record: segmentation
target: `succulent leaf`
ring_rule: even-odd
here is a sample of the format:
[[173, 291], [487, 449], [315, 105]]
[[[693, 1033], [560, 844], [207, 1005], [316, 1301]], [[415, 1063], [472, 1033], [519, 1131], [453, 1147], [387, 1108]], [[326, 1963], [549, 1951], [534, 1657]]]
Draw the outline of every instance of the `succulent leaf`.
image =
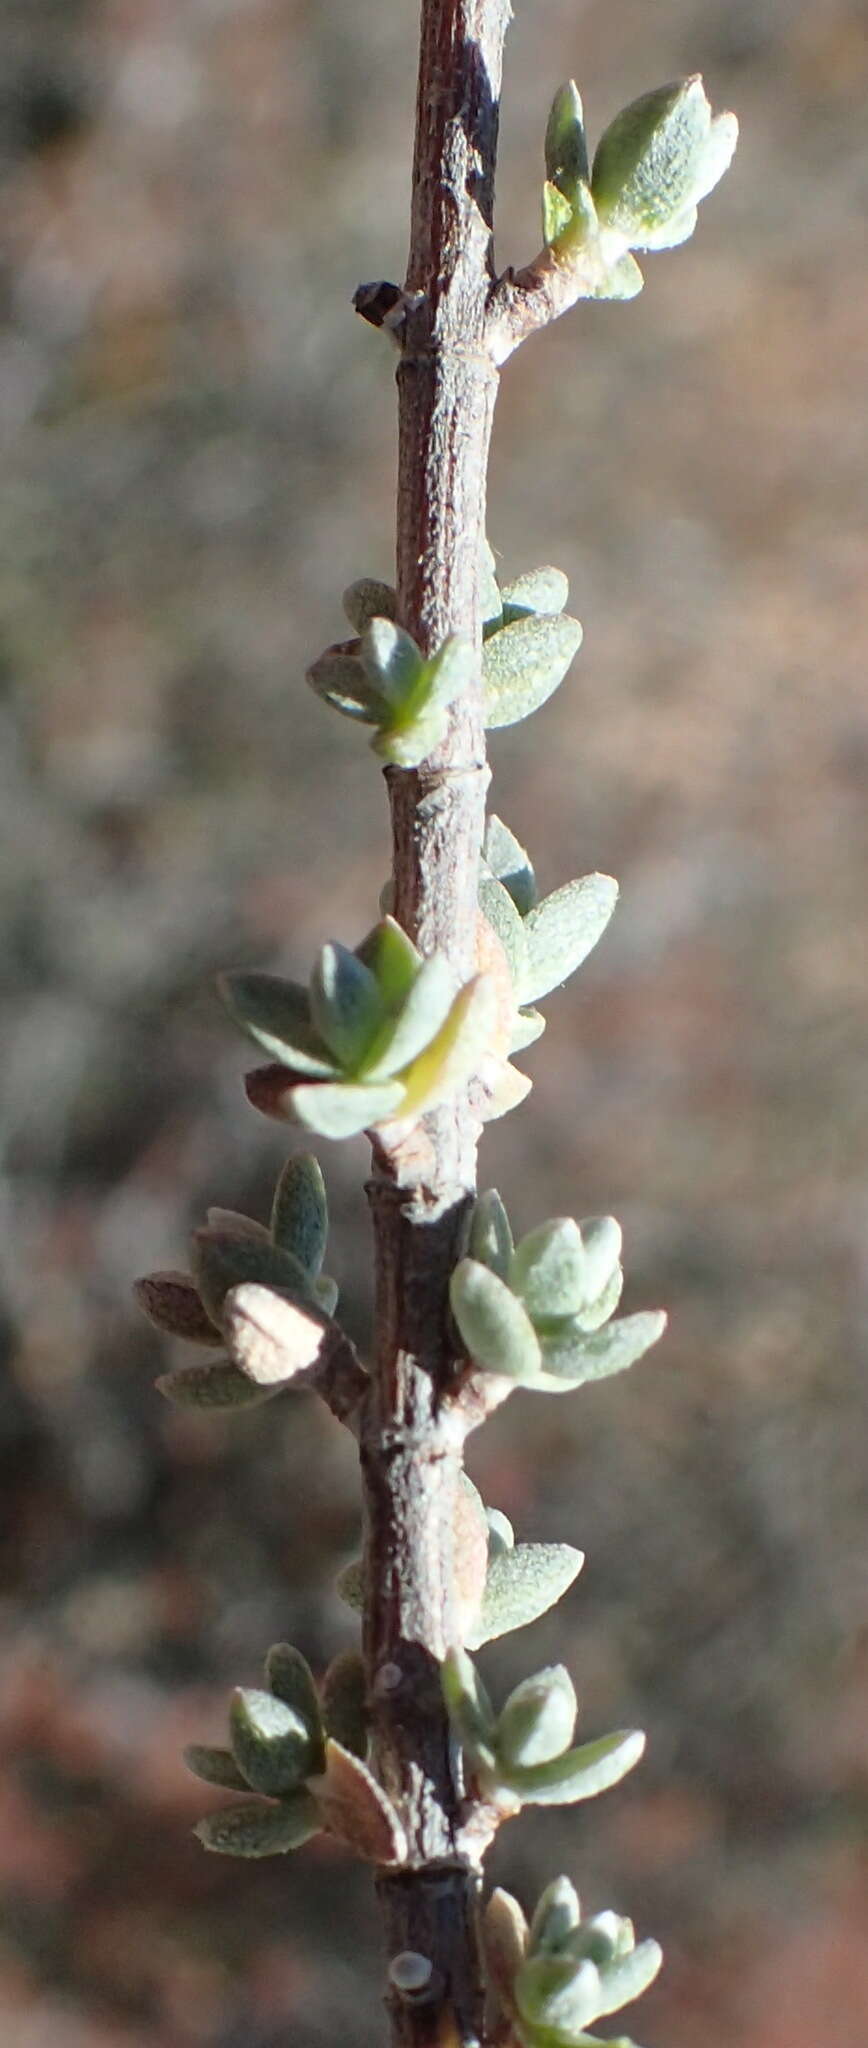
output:
[[378, 1034], [360, 1068], [360, 1077], [369, 1082], [391, 1079], [411, 1064], [437, 1036], [448, 1016], [456, 995], [456, 979], [444, 955], [436, 954], [422, 961], [398, 1014], [387, 1021]]
[[541, 1358], [539, 1340], [523, 1304], [494, 1272], [474, 1259], [466, 1258], [457, 1265], [451, 1277], [450, 1298], [453, 1314], [470, 1356], [485, 1370], [519, 1381], [533, 1378], [540, 1370]]
[[545, 137], [545, 159], [547, 178], [566, 191], [578, 180], [590, 181], [590, 169], [585, 134], [582, 101], [574, 80], [568, 80], [558, 90], [554, 98], [548, 120]]
[[497, 1754], [510, 1767], [539, 1765], [562, 1756], [572, 1738], [578, 1709], [575, 1691], [568, 1672], [562, 1664], [545, 1669], [521, 1682], [508, 1697], [497, 1721]]
[[502, 587], [504, 624], [512, 623], [514, 619], [535, 614], [556, 615], [562, 613], [569, 595], [569, 582], [565, 573], [549, 564], [523, 573]]
[[563, 1948], [580, 1924], [581, 1918], [580, 1902], [574, 1886], [565, 1875], [552, 1881], [541, 1894], [530, 1924], [528, 1947], [531, 1955], [556, 1954]]
[[490, 1045], [496, 1025], [497, 995], [490, 977], [481, 974], [468, 982], [455, 996], [445, 1021], [433, 1039], [404, 1073], [405, 1098], [397, 1115], [418, 1117], [456, 1093], [474, 1077]]
[[682, 217], [714, 188], [730, 163], [739, 133], [735, 117], [727, 113], [714, 119], [700, 77], [696, 76], [646, 93], [620, 112], [604, 133], [595, 155], [592, 177], [593, 195], [603, 227], [622, 238], [626, 247], [643, 247], [667, 224]]
[[201, 1781], [217, 1787], [247, 1793], [250, 1789], [230, 1750], [206, 1745], [193, 1744], [186, 1747], [183, 1752], [184, 1762], [191, 1773]]
[[137, 1302], [153, 1325], [161, 1331], [211, 1349], [219, 1349], [222, 1343], [221, 1333], [206, 1312], [197, 1287], [189, 1274], [172, 1270], [146, 1275], [135, 1283], [134, 1292]]
[[517, 995], [523, 1004], [535, 1002], [569, 977], [585, 959], [603, 934], [614, 910], [618, 895], [618, 885], [610, 876], [594, 874], [563, 885], [530, 911], [523, 922], [528, 950], [528, 965], [525, 979]]
[[174, 1369], [157, 1378], [155, 1384], [158, 1390], [171, 1404], [180, 1408], [217, 1411], [257, 1406], [269, 1398], [279, 1389], [258, 1387], [228, 1359], [218, 1359], [210, 1362]]
[[493, 875], [482, 867], [478, 887], [478, 901], [483, 915], [501, 943], [508, 965], [514, 988], [522, 987], [527, 971], [527, 946], [522, 919], [507, 888]]
[[572, 1804], [597, 1795], [615, 1785], [638, 1763], [645, 1746], [645, 1738], [641, 1731], [618, 1731], [613, 1734], [570, 1750], [550, 1761], [523, 1768], [498, 1766], [499, 1780], [526, 1805]]
[[537, 893], [535, 875], [529, 855], [499, 817], [492, 813], [487, 819], [483, 848], [483, 856], [488, 867], [497, 879], [506, 888], [522, 918], [537, 904]]
[[316, 1804], [306, 1789], [301, 1788], [278, 1804], [256, 1801], [222, 1809], [199, 1822], [194, 1832], [205, 1848], [216, 1853], [252, 1858], [285, 1853], [300, 1846], [321, 1830], [322, 1823]]
[[271, 1213], [271, 1231], [274, 1243], [280, 1248], [290, 1251], [310, 1275], [320, 1274], [326, 1249], [328, 1230], [328, 1212], [324, 1178], [318, 1161], [313, 1154], [294, 1154], [287, 1160], [276, 1186]]
[[195, 1232], [191, 1241], [191, 1260], [195, 1277], [205, 1308], [213, 1320], [220, 1319], [227, 1292], [239, 1286], [252, 1282], [307, 1302], [312, 1302], [312, 1277], [292, 1252], [271, 1242], [270, 1238], [242, 1236], [207, 1225]]
[[319, 1697], [311, 1669], [303, 1654], [292, 1645], [282, 1642], [272, 1646], [267, 1655], [265, 1665], [266, 1685], [273, 1696], [297, 1714], [310, 1732], [312, 1740], [319, 1740], [321, 1732], [321, 1715]]
[[372, 929], [356, 949], [357, 958], [374, 974], [384, 1006], [388, 1012], [397, 1012], [409, 994], [422, 963], [422, 956], [402, 928], [391, 915], [386, 915]]
[[580, 1319], [569, 1319], [560, 1330], [540, 1336], [543, 1375], [547, 1388], [557, 1391], [614, 1375], [627, 1369], [640, 1359], [663, 1334], [667, 1319], [664, 1311], [645, 1311], [606, 1323], [602, 1328], [589, 1334], [581, 1326]]
[[245, 1032], [272, 1058], [291, 1068], [294, 1072], [315, 1078], [330, 1079], [337, 1074], [337, 1065], [317, 1035], [311, 1021], [309, 991], [301, 985], [270, 974], [251, 972], [225, 975], [218, 978], [218, 989], [229, 1012]]
[[287, 1704], [271, 1692], [240, 1689], [234, 1694], [230, 1709], [230, 1738], [233, 1757], [251, 1788], [267, 1796], [278, 1796], [295, 1789], [322, 1763], [322, 1739], [316, 1723], [312, 1727], [297, 1707]]
[[558, 1217], [540, 1224], [522, 1238], [513, 1255], [509, 1279], [511, 1287], [520, 1296], [534, 1324], [538, 1325], [548, 1318], [574, 1315], [590, 1297], [587, 1266], [582, 1235], [579, 1225], [571, 1217]]
[[496, 1721], [493, 1708], [472, 1660], [463, 1649], [453, 1647], [448, 1651], [441, 1667], [441, 1681], [445, 1704], [454, 1727], [468, 1753], [476, 1763], [483, 1763], [490, 1771], [495, 1768]]
[[405, 706], [412, 695], [424, 668], [423, 657], [410, 635], [391, 618], [375, 616], [369, 621], [361, 640], [360, 659], [371, 684], [393, 711]]
[[328, 1735], [353, 1754], [364, 1760], [367, 1750], [368, 1718], [366, 1696], [366, 1678], [363, 1658], [357, 1650], [349, 1649], [336, 1656], [324, 1675], [321, 1692], [322, 1717]]
[[481, 1609], [473, 1630], [467, 1636], [467, 1648], [473, 1649], [536, 1620], [560, 1600], [578, 1575], [584, 1562], [584, 1553], [566, 1544], [518, 1544], [490, 1555]]
[[306, 671], [306, 680], [316, 694], [341, 714], [362, 723], [375, 724], [382, 712], [357, 653], [346, 646], [336, 645], [327, 649]]
[[405, 1092], [400, 1083], [390, 1081], [377, 1084], [323, 1083], [318, 1085], [303, 1083], [289, 1089], [286, 1111], [313, 1132], [331, 1139], [346, 1138], [377, 1127], [399, 1113]]
[[361, 578], [351, 583], [342, 595], [342, 606], [347, 617], [357, 633], [363, 634], [373, 618], [378, 617], [394, 620], [397, 614], [397, 593], [392, 586], [373, 578]]
[[477, 1197], [472, 1210], [468, 1242], [468, 1256], [487, 1267], [504, 1281], [508, 1278], [513, 1249], [512, 1233], [507, 1211], [496, 1189], [490, 1189]]
[[486, 726], [491, 729], [501, 728], [523, 720], [545, 703], [561, 683], [582, 640], [582, 626], [566, 615], [544, 616], [531, 614], [519, 617], [493, 634], [484, 644], [482, 665]]
[[354, 952], [335, 942], [329, 942], [321, 948], [314, 964], [310, 985], [310, 1013], [314, 1029], [341, 1069], [351, 1074], [357, 1071], [383, 1018], [383, 1003], [375, 977]]

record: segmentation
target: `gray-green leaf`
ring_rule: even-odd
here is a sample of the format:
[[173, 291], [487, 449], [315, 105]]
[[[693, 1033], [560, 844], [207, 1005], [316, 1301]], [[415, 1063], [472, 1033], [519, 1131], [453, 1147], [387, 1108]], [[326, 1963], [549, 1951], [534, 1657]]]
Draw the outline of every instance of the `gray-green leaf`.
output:
[[318, 1161], [313, 1154], [294, 1154], [287, 1161], [276, 1186], [271, 1213], [271, 1231], [275, 1244], [293, 1254], [310, 1274], [319, 1275], [323, 1262], [328, 1236], [328, 1213], [324, 1178]]
[[470, 1356], [484, 1369], [517, 1380], [532, 1379], [540, 1369], [540, 1346], [536, 1333], [523, 1305], [496, 1274], [471, 1257], [460, 1261], [451, 1276], [450, 1297], [453, 1314]]
[[582, 640], [582, 625], [565, 615], [553, 616], [527, 615], [505, 625], [485, 642], [483, 650], [483, 677], [486, 726], [492, 729], [504, 727], [524, 719], [544, 704], [561, 683]]
[[640, 1359], [663, 1334], [667, 1319], [664, 1311], [645, 1311], [606, 1323], [602, 1328], [590, 1334], [583, 1332], [579, 1319], [569, 1319], [562, 1328], [540, 1338], [543, 1376], [547, 1389], [557, 1391], [614, 1375], [627, 1369]]
[[528, 953], [528, 968], [518, 997], [522, 1003], [533, 1003], [569, 977], [585, 959], [603, 934], [614, 910], [618, 895], [618, 884], [613, 878], [599, 874], [592, 874], [566, 884], [551, 894], [529, 912], [524, 922]]
[[533, 1622], [560, 1600], [578, 1575], [584, 1562], [584, 1553], [567, 1544], [519, 1544], [490, 1556], [480, 1612], [473, 1630], [467, 1637], [467, 1647], [471, 1649]]
[[303, 1787], [275, 1806], [258, 1801], [222, 1809], [199, 1822], [194, 1832], [205, 1848], [216, 1853], [252, 1858], [285, 1853], [298, 1847], [321, 1830], [322, 1822], [313, 1798]]

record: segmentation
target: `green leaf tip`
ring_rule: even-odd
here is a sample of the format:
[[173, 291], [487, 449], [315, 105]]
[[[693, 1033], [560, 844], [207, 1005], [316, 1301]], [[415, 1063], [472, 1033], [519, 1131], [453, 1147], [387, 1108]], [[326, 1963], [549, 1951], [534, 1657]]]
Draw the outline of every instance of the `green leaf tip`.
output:
[[578, 621], [563, 614], [550, 615], [531, 613], [517, 616], [490, 636], [484, 643], [482, 665], [486, 727], [494, 730], [522, 721], [547, 702], [563, 680], [582, 641], [582, 627]]
[[468, 1652], [452, 1648], [440, 1668], [443, 1694], [449, 1717], [467, 1755], [480, 1794], [507, 1814], [524, 1805], [572, 1804], [595, 1796], [619, 1782], [642, 1756], [645, 1738], [640, 1731], [619, 1731], [576, 1748], [570, 1746], [576, 1715], [576, 1697], [568, 1673], [560, 1665], [538, 1673], [513, 1690], [500, 1713], [496, 1715]]
[[277, 1796], [295, 1789], [322, 1764], [322, 1738], [318, 1722], [311, 1722], [298, 1706], [289, 1704], [271, 1692], [240, 1689], [234, 1695], [230, 1709], [230, 1734], [232, 1754], [252, 1790], [271, 1796]]
[[302, 1845], [322, 1829], [322, 1822], [315, 1800], [303, 1787], [278, 1804], [255, 1801], [222, 1809], [199, 1822], [193, 1832], [205, 1848], [216, 1853], [245, 1858], [257, 1858], [286, 1853]]
[[449, 705], [473, 680], [477, 660], [470, 640], [453, 634], [428, 659], [397, 621], [397, 596], [392, 586], [362, 577], [344, 592], [343, 606], [359, 637], [330, 645], [307, 670], [306, 679], [316, 694], [344, 715], [376, 728], [370, 743], [374, 751], [388, 766], [410, 769], [419, 765], [440, 743], [446, 732]]
[[626, 107], [606, 129], [595, 154], [591, 184], [603, 236], [610, 255], [631, 249], [652, 250], [675, 246], [692, 232], [698, 204], [714, 189], [731, 162], [739, 134], [735, 114], [727, 113], [714, 117], [699, 74], [646, 93]]

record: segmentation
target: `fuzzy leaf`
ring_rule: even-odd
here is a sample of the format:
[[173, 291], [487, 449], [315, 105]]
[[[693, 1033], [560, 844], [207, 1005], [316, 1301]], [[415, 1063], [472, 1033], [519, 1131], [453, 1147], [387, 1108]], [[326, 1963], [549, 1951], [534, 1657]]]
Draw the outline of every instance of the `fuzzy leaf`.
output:
[[223, 1809], [199, 1822], [194, 1832], [206, 1849], [223, 1854], [252, 1858], [285, 1853], [298, 1847], [321, 1830], [322, 1823], [315, 1802], [303, 1787], [277, 1805], [258, 1801]]
[[220, 1348], [222, 1341], [221, 1332], [212, 1322], [203, 1305], [197, 1288], [190, 1275], [175, 1270], [146, 1275], [135, 1283], [134, 1292], [137, 1302], [153, 1325], [160, 1330], [211, 1349]]
[[586, 1333], [596, 1332], [601, 1326], [611, 1318], [620, 1301], [624, 1283], [624, 1275], [622, 1267], [619, 1263], [614, 1270], [607, 1284], [597, 1299], [584, 1307], [575, 1318], [576, 1326]]
[[511, 623], [514, 619], [535, 614], [557, 615], [562, 612], [569, 596], [569, 583], [565, 573], [549, 564], [523, 573], [503, 586], [502, 592], [504, 623]]
[[599, 2010], [597, 2001], [601, 1993], [599, 1973], [591, 1961], [578, 1963], [565, 1955], [529, 1956], [518, 1977], [515, 1989], [516, 2001], [521, 2018], [542, 2031], [545, 2042], [571, 2044], [579, 2037], [586, 2023], [596, 2018]]
[[325, 1771], [313, 1780], [312, 1787], [322, 1819], [329, 1831], [361, 1857], [379, 1866], [394, 1866], [403, 1862], [407, 1853], [406, 1835], [398, 1815], [385, 1793], [362, 1760], [331, 1738], [325, 1744]]
[[326, 650], [306, 671], [306, 680], [316, 694], [341, 714], [366, 724], [376, 724], [379, 714], [379, 707], [362, 665], [356, 653], [336, 645]]
[[582, 626], [566, 615], [552, 616], [528, 615], [504, 626], [485, 643], [483, 650], [483, 679], [485, 703], [485, 723], [488, 728], [502, 728], [524, 719], [546, 702], [562, 681], [582, 641]]
[[268, 1796], [277, 1796], [293, 1790], [322, 1764], [322, 1743], [317, 1727], [312, 1728], [297, 1708], [286, 1704], [270, 1692], [240, 1689], [234, 1695], [230, 1708], [230, 1739], [233, 1756], [252, 1789]]
[[563, 1755], [573, 1735], [578, 1708], [575, 1690], [565, 1666], [557, 1665], [535, 1674], [519, 1684], [509, 1696], [499, 1716], [497, 1727], [497, 1752], [508, 1766], [531, 1766], [548, 1762]]
[[492, 813], [487, 819], [483, 848], [483, 856], [489, 869], [508, 891], [521, 917], [524, 918], [537, 902], [537, 893], [535, 875], [529, 855], [499, 817]]
[[405, 705], [412, 695], [422, 673], [424, 665], [421, 653], [409, 634], [388, 617], [375, 616], [370, 621], [363, 635], [360, 650], [361, 661], [371, 684], [393, 710]]
[[494, 1035], [497, 1011], [497, 992], [489, 976], [478, 975], [459, 991], [439, 1032], [404, 1074], [406, 1095], [398, 1115], [418, 1117], [454, 1095], [473, 1078]]
[[626, 1954], [600, 1967], [601, 1999], [592, 2018], [597, 2019], [619, 2010], [643, 1994], [656, 1979], [663, 1961], [662, 1950], [654, 1939], [646, 1939]]
[[564, 981], [577, 969], [600, 939], [613, 913], [618, 895], [618, 885], [610, 876], [593, 874], [563, 885], [531, 910], [524, 922], [528, 953], [528, 969], [518, 997], [522, 1003], [533, 1003]]
[[363, 634], [373, 618], [378, 617], [395, 620], [397, 612], [397, 593], [393, 587], [376, 579], [362, 578], [351, 583], [342, 595], [342, 604], [345, 614], [358, 634]]
[[357, 958], [374, 974], [384, 1007], [388, 1013], [396, 1013], [404, 1003], [412, 987], [422, 963], [422, 956], [402, 928], [391, 915], [386, 915], [372, 929], [356, 949]]
[[516, 1767], [500, 1771], [500, 1781], [525, 1804], [549, 1805], [575, 1803], [597, 1795], [618, 1783], [638, 1762], [644, 1750], [645, 1738], [641, 1731], [620, 1731], [573, 1749], [551, 1761], [523, 1769]]
[[227, 1344], [233, 1361], [246, 1378], [261, 1388], [274, 1390], [290, 1384], [298, 1374], [313, 1367], [319, 1361], [328, 1336], [328, 1324], [320, 1313], [254, 1283], [248, 1283], [230, 1291], [224, 1302], [223, 1317]]
[[321, 1694], [322, 1715], [327, 1733], [345, 1749], [364, 1760], [367, 1749], [368, 1716], [366, 1698], [366, 1678], [363, 1658], [357, 1650], [349, 1649], [337, 1655], [328, 1668], [323, 1679]]
[[541, 1894], [530, 1925], [528, 1946], [531, 1955], [558, 1953], [580, 1924], [581, 1914], [579, 1898], [570, 1880], [564, 1876], [551, 1882]]
[[543, 1223], [524, 1236], [514, 1252], [509, 1278], [510, 1285], [521, 1298], [534, 1324], [542, 1324], [547, 1318], [574, 1315], [589, 1298], [587, 1268], [581, 1230], [573, 1218], [559, 1217]]
[[471, 1259], [487, 1267], [502, 1280], [507, 1280], [513, 1249], [513, 1239], [507, 1211], [496, 1189], [489, 1189], [477, 1198], [472, 1210], [468, 1243], [468, 1254]]
[[321, 948], [314, 965], [310, 986], [310, 1012], [315, 1031], [343, 1070], [352, 1075], [358, 1069], [383, 1018], [382, 999], [374, 976], [352, 951], [334, 941]]
[[450, 1300], [454, 1317], [469, 1353], [479, 1367], [515, 1380], [532, 1379], [539, 1370], [541, 1357], [538, 1338], [524, 1306], [496, 1274], [473, 1258], [465, 1258], [455, 1267], [450, 1282]]
[[513, 985], [516, 990], [522, 986], [527, 970], [527, 947], [522, 919], [506, 887], [484, 868], [480, 872], [478, 887], [478, 901], [482, 914], [498, 938], [505, 954]]
[[600, 1216], [583, 1219], [580, 1226], [584, 1253], [588, 1302], [593, 1303], [598, 1301], [618, 1270], [623, 1241], [621, 1228], [615, 1217]]
[[645, 285], [641, 269], [630, 252], [625, 251], [605, 269], [594, 287], [586, 293], [590, 299], [625, 302], [637, 297]]
[[282, 1642], [272, 1646], [268, 1651], [265, 1663], [265, 1677], [268, 1690], [276, 1699], [295, 1712], [310, 1732], [312, 1739], [320, 1740], [322, 1719], [318, 1693], [310, 1666], [300, 1651], [292, 1645]]
[[361, 1558], [355, 1558], [343, 1567], [337, 1576], [335, 1586], [340, 1598], [354, 1611], [361, 1613], [364, 1605], [364, 1583], [362, 1562]]
[[324, 1179], [318, 1160], [311, 1154], [296, 1154], [289, 1158], [277, 1183], [271, 1211], [271, 1232], [275, 1244], [293, 1254], [310, 1274], [318, 1275], [322, 1267], [328, 1235], [328, 1213]]
[[378, 1034], [361, 1068], [361, 1076], [367, 1081], [378, 1081], [392, 1078], [410, 1065], [437, 1036], [448, 1016], [456, 994], [456, 979], [444, 955], [435, 954], [423, 961], [398, 1015], [388, 1021]]
[[515, 1535], [513, 1526], [506, 1515], [497, 1509], [486, 1507], [485, 1512], [489, 1534], [489, 1561], [507, 1552], [512, 1552], [515, 1547]]
[[194, 1233], [191, 1243], [192, 1262], [196, 1281], [205, 1307], [214, 1321], [221, 1318], [225, 1297], [230, 1290], [250, 1282], [275, 1290], [281, 1290], [308, 1303], [312, 1298], [311, 1276], [291, 1252], [274, 1244], [267, 1238], [242, 1237], [207, 1225]]
[[520, 1544], [490, 1557], [480, 1614], [474, 1629], [466, 1640], [469, 1650], [533, 1622], [560, 1600], [578, 1575], [584, 1562], [584, 1553], [566, 1544]]
[[336, 1064], [315, 1032], [311, 1021], [309, 992], [306, 987], [270, 974], [252, 972], [224, 975], [218, 979], [218, 988], [225, 1005], [236, 1022], [269, 1056], [300, 1073], [328, 1080], [337, 1073]]
[[448, 1651], [441, 1667], [441, 1682], [445, 1704], [451, 1721], [462, 1743], [474, 1761], [492, 1769], [495, 1765], [496, 1720], [493, 1708], [474, 1664], [463, 1649], [453, 1647]]
[[577, 180], [589, 181], [590, 171], [584, 128], [583, 106], [575, 81], [569, 80], [559, 88], [554, 98], [548, 120], [545, 138], [545, 159], [547, 178], [567, 189]]
[[472, 642], [461, 634], [451, 634], [426, 664], [422, 700], [426, 710], [447, 708], [461, 694], [471, 686], [476, 672], [477, 658]]
[[230, 1750], [217, 1747], [195, 1744], [186, 1746], [183, 1752], [184, 1762], [191, 1773], [200, 1780], [213, 1786], [247, 1793], [249, 1789], [248, 1782], [240, 1770]]
[[226, 1358], [173, 1370], [161, 1376], [155, 1382], [157, 1389], [171, 1404], [180, 1408], [217, 1411], [255, 1406], [270, 1398], [275, 1389], [264, 1389], [256, 1386]]
[[572, 1319], [560, 1330], [540, 1338], [543, 1373], [549, 1390], [575, 1386], [611, 1376], [627, 1369], [640, 1359], [663, 1334], [667, 1319], [664, 1311], [646, 1311], [609, 1322], [591, 1335], [582, 1332], [579, 1319]]
[[527, 1953], [528, 1931], [526, 1919], [518, 1900], [499, 1886], [492, 1892], [483, 1912], [481, 1928], [486, 1974], [496, 1993], [502, 2009], [506, 2012], [512, 2011], [514, 1982]]
[[726, 170], [736, 145], [738, 126], [733, 115], [722, 115], [714, 123], [700, 76], [696, 76], [645, 94], [624, 109], [604, 133], [595, 156], [592, 179], [593, 195], [604, 226], [622, 235], [629, 246], [642, 246], [646, 237], [681, 216], [709, 192]]
[[385, 1082], [378, 1084], [300, 1084], [289, 1091], [288, 1105], [295, 1117], [310, 1130], [330, 1139], [346, 1138], [376, 1127], [400, 1112], [404, 1096], [403, 1085], [397, 1082]]

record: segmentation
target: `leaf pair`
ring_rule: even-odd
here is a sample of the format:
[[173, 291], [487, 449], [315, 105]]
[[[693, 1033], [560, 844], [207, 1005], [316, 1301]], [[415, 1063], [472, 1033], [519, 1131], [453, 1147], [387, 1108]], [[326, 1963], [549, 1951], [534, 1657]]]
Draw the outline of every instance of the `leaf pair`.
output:
[[729, 166], [737, 142], [738, 123], [731, 112], [714, 117], [699, 75], [649, 92], [625, 107], [603, 134], [590, 169], [584, 131], [582, 103], [573, 80], [560, 87], [551, 110], [545, 139], [546, 177], [543, 199], [544, 241], [564, 264], [580, 256], [586, 268], [589, 253], [595, 257], [600, 281], [591, 296], [626, 299], [641, 291], [643, 278], [630, 250], [659, 250], [679, 245], [694, 232], [699, 202], [714, 188]]
[[390, 1804], [366, 1765], [367, 1720], [362, 1659], [354, 1652], [344, 1653], [328, 1668], [319, 1694], [309, 1667], [299, 1650], [281, 1643], [269, 1651], [265, 1667], [266, 1689], [238, 1689], [233, 1697], [229, 1719], [230, 1748], [224, 1750], [195, 1745], [186, 1751], [186, 1761], [195, 1776], [225, 1789], [258, 1794], [254, 1801], [222, 1809], [201, 1821], [195, 1830], [206, 1849], [251, 1858], [287, 1852], [324, 1827], [365, 1859], [385, 1864], [399, 1863], [406, 1852], [405, 1834]]
[[517, 1010], [513, 1021], [510, 1051], [522, 1050], [535, 1041], [545, 1028], [545, 1020], [533, 1005], [572, 975], [599, 941], [611, 918], [618, 898], [618, 884], [610, 877], [596, 873], [567, 883], [539, 902], [535, 873], [528, 854], [498, 816], [492, 815], [487, 819], [479, 886], [479, 908], [499, 940], [508, 963]]
[[470, 1357], [478, 1367], [540, 1391], [559, 1392], [623, 1371], [639, 1359], [662, 1334], [667, 1319], [662, 1311], [647, 1312], [611, 1321], [624, 1282], [620, 1263], [621, 1231], [614, 1217], [589, 1218], [580, 1224], [568, 1217], [555, 1218], [533, 1229], [515, 1247], [506, 1209], [495, 1189], [478, 1198], [471, 1216], [467, 1254], [454, 1269], [450, 1284], [451, 1310]]
[[455, 1648], [448, 1651], [441, 1668], [443, 1694], [453, 1727], [462, 1744], [478, 1794], [507, 1815], [526, 1805], [572, 1804], [594, 1796], [619, 1782], [641, 1757], [646, 1739], [640, 1731], [621, 1731], [577, 1747], [571, 1746], [577, 1711], [575, 1690], [564, 1666], [551, 1666], [519, 1684], [496, 1715], [477, 1671], [466, 1650]]
[[247, 1076], [247, 1093], [254, 1106], [278, 1120], [296, 1121], [334, 1140], [420, 1116], [467, 1085], [483, 1065], [496, 1029], [496, 994], [488, 976], [480, 975], [458, 989], [448, 961], [436, 954], [424, 959], [398, 924], [387, 915], [353, 951], [337, 943], [326, 944], [317, 955], [309, 987], [257, 971], [223, 976], [220, 991], [233, 1018], [275, 1063]]
[[[211, 1208], [205, 1225], [194, 1233], [191, 1248], [192, 1272], [157, 1272], [136, 1282], [136, 1296], [147, 1317], [159, 1330], [210, 1350], [228, 1346], [230, 1355], [170, 1371], [157, 1382], [162, 1393], [178, 1406], [217, 1410], [253, 1406], [274, 1395], [315, 1357], [339, 1295], [335, 1281], [321, 1272], [328, 1234], [327, 1200], [319, 1162], [309, 1154], [290, 1157], [276, 1185], [269, 1227], [235, 1212]], [[239, 1299], [254, 1294], [282, 1312], [285, 1325], [293, 1323], [295, 1357], [284, 1339], [281, 1362], [264, 1375], [235, 1342]]]
[[387, 764], [404, 768], [414, 768], [439, 745], [446, 733], [449, 706], [472, 683], [476, 662], [471, 642], [452, 634], [427, 661], [410, 636], [396, 622], [396, 595], [389, 585], [362, 578], [344, 593], [343, 605], [360, 638], [330, 646], [307, 671], [307, 680], [314, 691], [339, 712], [376, 728], [370, 745]]
[[[598, 2038], [585, 2032], [587, 2026], [632, 2002], [654, 1982], [663, 1958], [658, 1944], [650, 1939], [637, 1945], [631, 1922], [607, 1910], [583, 1920], [576, 1891], [565, 1876], [546, 1887], [529, 1927], [519, 1904], [510, 1894], [498, 1888], [489, 1899], [481, 1924], [487, 1974], [500, 2006], [510, 2020], [523, 2048], [595, 2048]], [[634, 2048], [624, 2036], [599, 2048]]]

